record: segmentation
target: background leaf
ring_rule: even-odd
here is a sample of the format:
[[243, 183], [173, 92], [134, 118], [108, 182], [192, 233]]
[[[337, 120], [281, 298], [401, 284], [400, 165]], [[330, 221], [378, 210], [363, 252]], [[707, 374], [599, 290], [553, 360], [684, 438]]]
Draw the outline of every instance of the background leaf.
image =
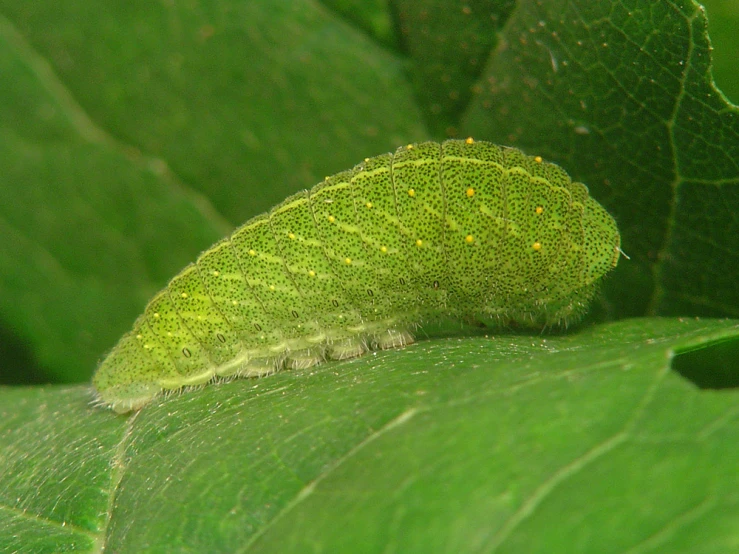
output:
[[[288, 195], [361, 160], [413, 141], [468, 135], [518, 147], [561, 164], [617, 216], [628, 259], [608, 278], [592, 320], [638, 315], [737, 316], [739, 135], [738, 111], [713, 84], [712, 70], [731, 98], [738, 40], [726, 2], [712, 0], [710, 29], [728, 27], [712, 53], [705, 13], [695, 2], [532, 1], [274, 0], [258, 2], [0, 1], [0, 369], [0, 382], [83, 382], [160, 286], [211, 243]], [[197, 551], [347, 549], [418, 551], [728, 551], [739, 548], [736, 474], [738, 363], [736, 322], [649, 319], [583, 329], [568, 336], [446, 339], [305, 372], [235, 383], [163, 400], [128, 420], [89, 406], [88, 386], [0, 388], [0, 551]]]
[[713, 48], [711, 52], [712, 66], [712, 73], [719, 88], [735, 105], [739, 99], [739, 75], [735, 70], [735, 54], [739, 47], [739, 39], [735, 31], [739, 22], [739, 5], [732, 0], [709, 0], [702, 3], [706, 8], [710, 24], [710, 37]]
[[525, 3], [506, 25], [506, 43], [489, 64], [486, 86], [466, 115], [467, 128], [474, 134], [519, 145], [563, 164], [614, 212], [623, 234], [622, 248], [632, 257], [631, 263], [621, 264], [615, 277], [616, 314], [736, 315], [739, 291], [735, 278], [739, 265], [738, 251], [722, 239], [739, 231], [736, 208], [739, 204], [739, 115], [712, 83], [710, 71], [711, 58], [704, 13], [694, 2], [625, 3], [599, 2], [564, 2]]
[[739, 316], [738, 253], [730, 239], [737, 231], [739, 131], [736, 109], [713, 87], [705, 13], [693, 2], [620, 3], [602, 2], [401, 2], [295, 2], [205, 3], [196, 7], [175, 2], [142, 5], [109, 0], [103, 3], [0, 2], [2, 62], [2, 180], [0, 275], [0, 320], [5, 322], [4, 335], [53, 380], [86, 381], [100, 358], [129, 326], [153, 292], [218, 237], [287, 196], [363, 159], [410, 141], [443, 137], [448, 132], [515, 145], [561, 164], [616, 215], [623, 235], [623, 249], [631, 256], [607, 282], [598, 317], [653, 314]]

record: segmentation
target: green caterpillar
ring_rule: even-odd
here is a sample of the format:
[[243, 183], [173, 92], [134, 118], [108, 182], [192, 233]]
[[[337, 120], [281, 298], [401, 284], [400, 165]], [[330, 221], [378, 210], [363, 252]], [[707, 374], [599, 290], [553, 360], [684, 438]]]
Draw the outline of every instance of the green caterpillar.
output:
[[401, 346], [413, 342], [411, 330], [421, 322], [443, 318], [473, 318], [489, 325], [549, 326], [574, 321], [585, 312], [600, 278], [617, 265], [621, 250], [619, 233], [614, 219], [590, 196], [585, 185], [573, 182], [563, 169], [514, 149], [469, 139], [414, 144], [365, 161], [285, 200], [268, 213], [253, 218], [199, 256], [150, 301], [145, 310], [100, 365], [93, 379], [100, 402], [121, 413], [141, 408], [161, 392], [203, 384], [219, 378], [261, 376], [286, 368], [306, 368], [327, 359], [344, 359], [360, 355], [369, 349]]

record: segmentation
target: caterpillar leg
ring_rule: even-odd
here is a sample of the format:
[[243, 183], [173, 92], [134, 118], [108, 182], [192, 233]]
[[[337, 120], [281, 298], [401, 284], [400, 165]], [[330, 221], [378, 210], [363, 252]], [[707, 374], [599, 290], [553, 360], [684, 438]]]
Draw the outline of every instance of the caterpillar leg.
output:
[[337, 341], [328, 346], [327, 357], [333, 360], [341, 360], [353, 358], [360, 356], [369, 350], [366, 341], [361, 337], [354, 337]]
[[401, 347], [411, 344], [415, 342], [413, 335], [408, 330], [402, 329], [388, 329], [388, 330], [375, 336], [374, 341], [377, 348], [382, 350], [387, 349]]
[[98, 393], [98, 401], [103, 405], [108, 405], [116, 413], [121, 414], [140, 409], [151, 401], [162, 392], [161, 387], [153, 383], [132, 383], [130, 384], [115, 386], [105, 390], [102, 394]]
[[262, 377], [276, 373], [282, 365], [279, 359], [275, 358], [263, 357], [265, 358], [252, 358], [241, 367], [237, 374], [240, 377]]
[[318, 364], [324, 360], [324, 356], [322, 351], [317, 349], [305, 349], [291, 352], [287, 355], [285, 363], [286, 368], [295, 370], [306, 369]]

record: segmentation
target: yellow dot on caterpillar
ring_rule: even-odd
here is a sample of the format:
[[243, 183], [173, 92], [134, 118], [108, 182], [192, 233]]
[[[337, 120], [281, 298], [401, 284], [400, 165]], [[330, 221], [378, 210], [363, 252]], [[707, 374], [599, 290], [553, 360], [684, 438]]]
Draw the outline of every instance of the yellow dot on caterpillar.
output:
[[335, 221], [335, 217], [331, 215], [329, 215], [328, 218], [327, 218], [330, 223], [334, 223]]
[[467, 235], [465, 238], [465, 242], [468, 244], [472, 244], [474, 241], [474, 237], [471, 235]]
[[538, 215], [540, 215], [544, 212], [544, 208], [541, 206], [537, 206], [535, 209], [535, 213]]
[[411, 150], [415, 147], [414, 146], [413, 144], [409, 144], [406, 146], [406, 150]]
[[288, 238], [292, 239], [293, 241], [296, 238], [294, 233], [288, 233]]
[[388, 250], [386, 246], [381, 246], [380, 248], [381, 252], [386, 253], [387, 253]]
[[152, 348], [150, 344], [145, 344], [143, 345], [144, 349], [149, 350]]
[[238, 301], [236, 300], [232, 300], [232, 305], [236, 306], [237, 304], [238, 306]]
[[474, 143], [474, 139], [472, 137], [468, 137], [465, 139], [465, 143], [469, 145]]
[[540, 163], [544, 162], [541, 156], [535, 156], [534, 158], [535, 162]]
[[364, 161], [365, 163], [370, 161], [370, 158], [364, 158]]
[[215, 270], [211, 273], [216, 277], [220, 275], [220, 272], [217, 270]]
[[415, 190], [411, 188], [411, 189], [408, 190], [408, 195], [411, 197], [415, 197]]
[[316, 272], [312, 270], [310, 270], [309, 269], [308, 274], [310, 277], [314, 277], [316, 276]]
[[347, 257], [348, 258], [344, 258], [346, 259], [344, 260], [347, 265], [349, 265], [353, 262], [352, 261], [351, 259]]
[[276, 289], [277, 288], [273, 285], [269, 285], [269, 290], [271, 291], [275, 291]]
[[421, 239], [417, 239], [415, 243], [417, 247], [421, 247], [423, 245], [423, 241]]
[[467, 189], [466, 192], [467, 197], [472, 197], [475, 195], [475, 191], [474, 188], [471, 187]]
[[256, 251], [252, 249], [251, 248], [248, 252], [249, 255], [252, 256], [256, 256]]
[[171, 332], [167, 332], [167, 336], [172, 337], [173, 335], [173, 333]]
[[180, 294], [183, 299], [188, 298], [188, 294], [184, 292]]
[[138, 340], [142, 340], [143, 338], [144, 337], [140, 334], [137, 334], [136, 337]]
[[153, 315], [154, 318], [159, 318], [160, 316], [161, 315], [157, 312], [156, 311]]
[[537, 241], [538, 242], [534, 242], [532, 245], [533, 250], [538, 251], [540, 251], [542, 247], [541, 243]]
[[371, 202], [367, 202], [366, 205], [367, 208], [370, 209], [374, 206], [373, 205]]

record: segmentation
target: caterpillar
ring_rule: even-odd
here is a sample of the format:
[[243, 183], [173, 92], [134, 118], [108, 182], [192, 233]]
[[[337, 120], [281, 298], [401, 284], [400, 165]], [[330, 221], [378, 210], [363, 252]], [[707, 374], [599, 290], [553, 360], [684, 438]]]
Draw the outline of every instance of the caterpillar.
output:
[[612, 216], [560, 167], [512, 148], [470, 139], [412, 144], [365, 161], [283, 201], [265, 214], [255, 217], [202, 253], [149, 302], [143, 313], [100, 364], [93, 378], [98, 402], [122, 413], [141, 408], [162, 392], [201, 385], [214, 380], [267, 375], [284, 368], [306, 368], [325, 360], [357, 357], [369, 349], [384, 349], [410, 344], [417, 324], [438, 319], [471, 319], [493, 326], [547, 327], [575, 321], [584, 314], [600, 279], [617, 264], [621, 250], [619, 232]]

